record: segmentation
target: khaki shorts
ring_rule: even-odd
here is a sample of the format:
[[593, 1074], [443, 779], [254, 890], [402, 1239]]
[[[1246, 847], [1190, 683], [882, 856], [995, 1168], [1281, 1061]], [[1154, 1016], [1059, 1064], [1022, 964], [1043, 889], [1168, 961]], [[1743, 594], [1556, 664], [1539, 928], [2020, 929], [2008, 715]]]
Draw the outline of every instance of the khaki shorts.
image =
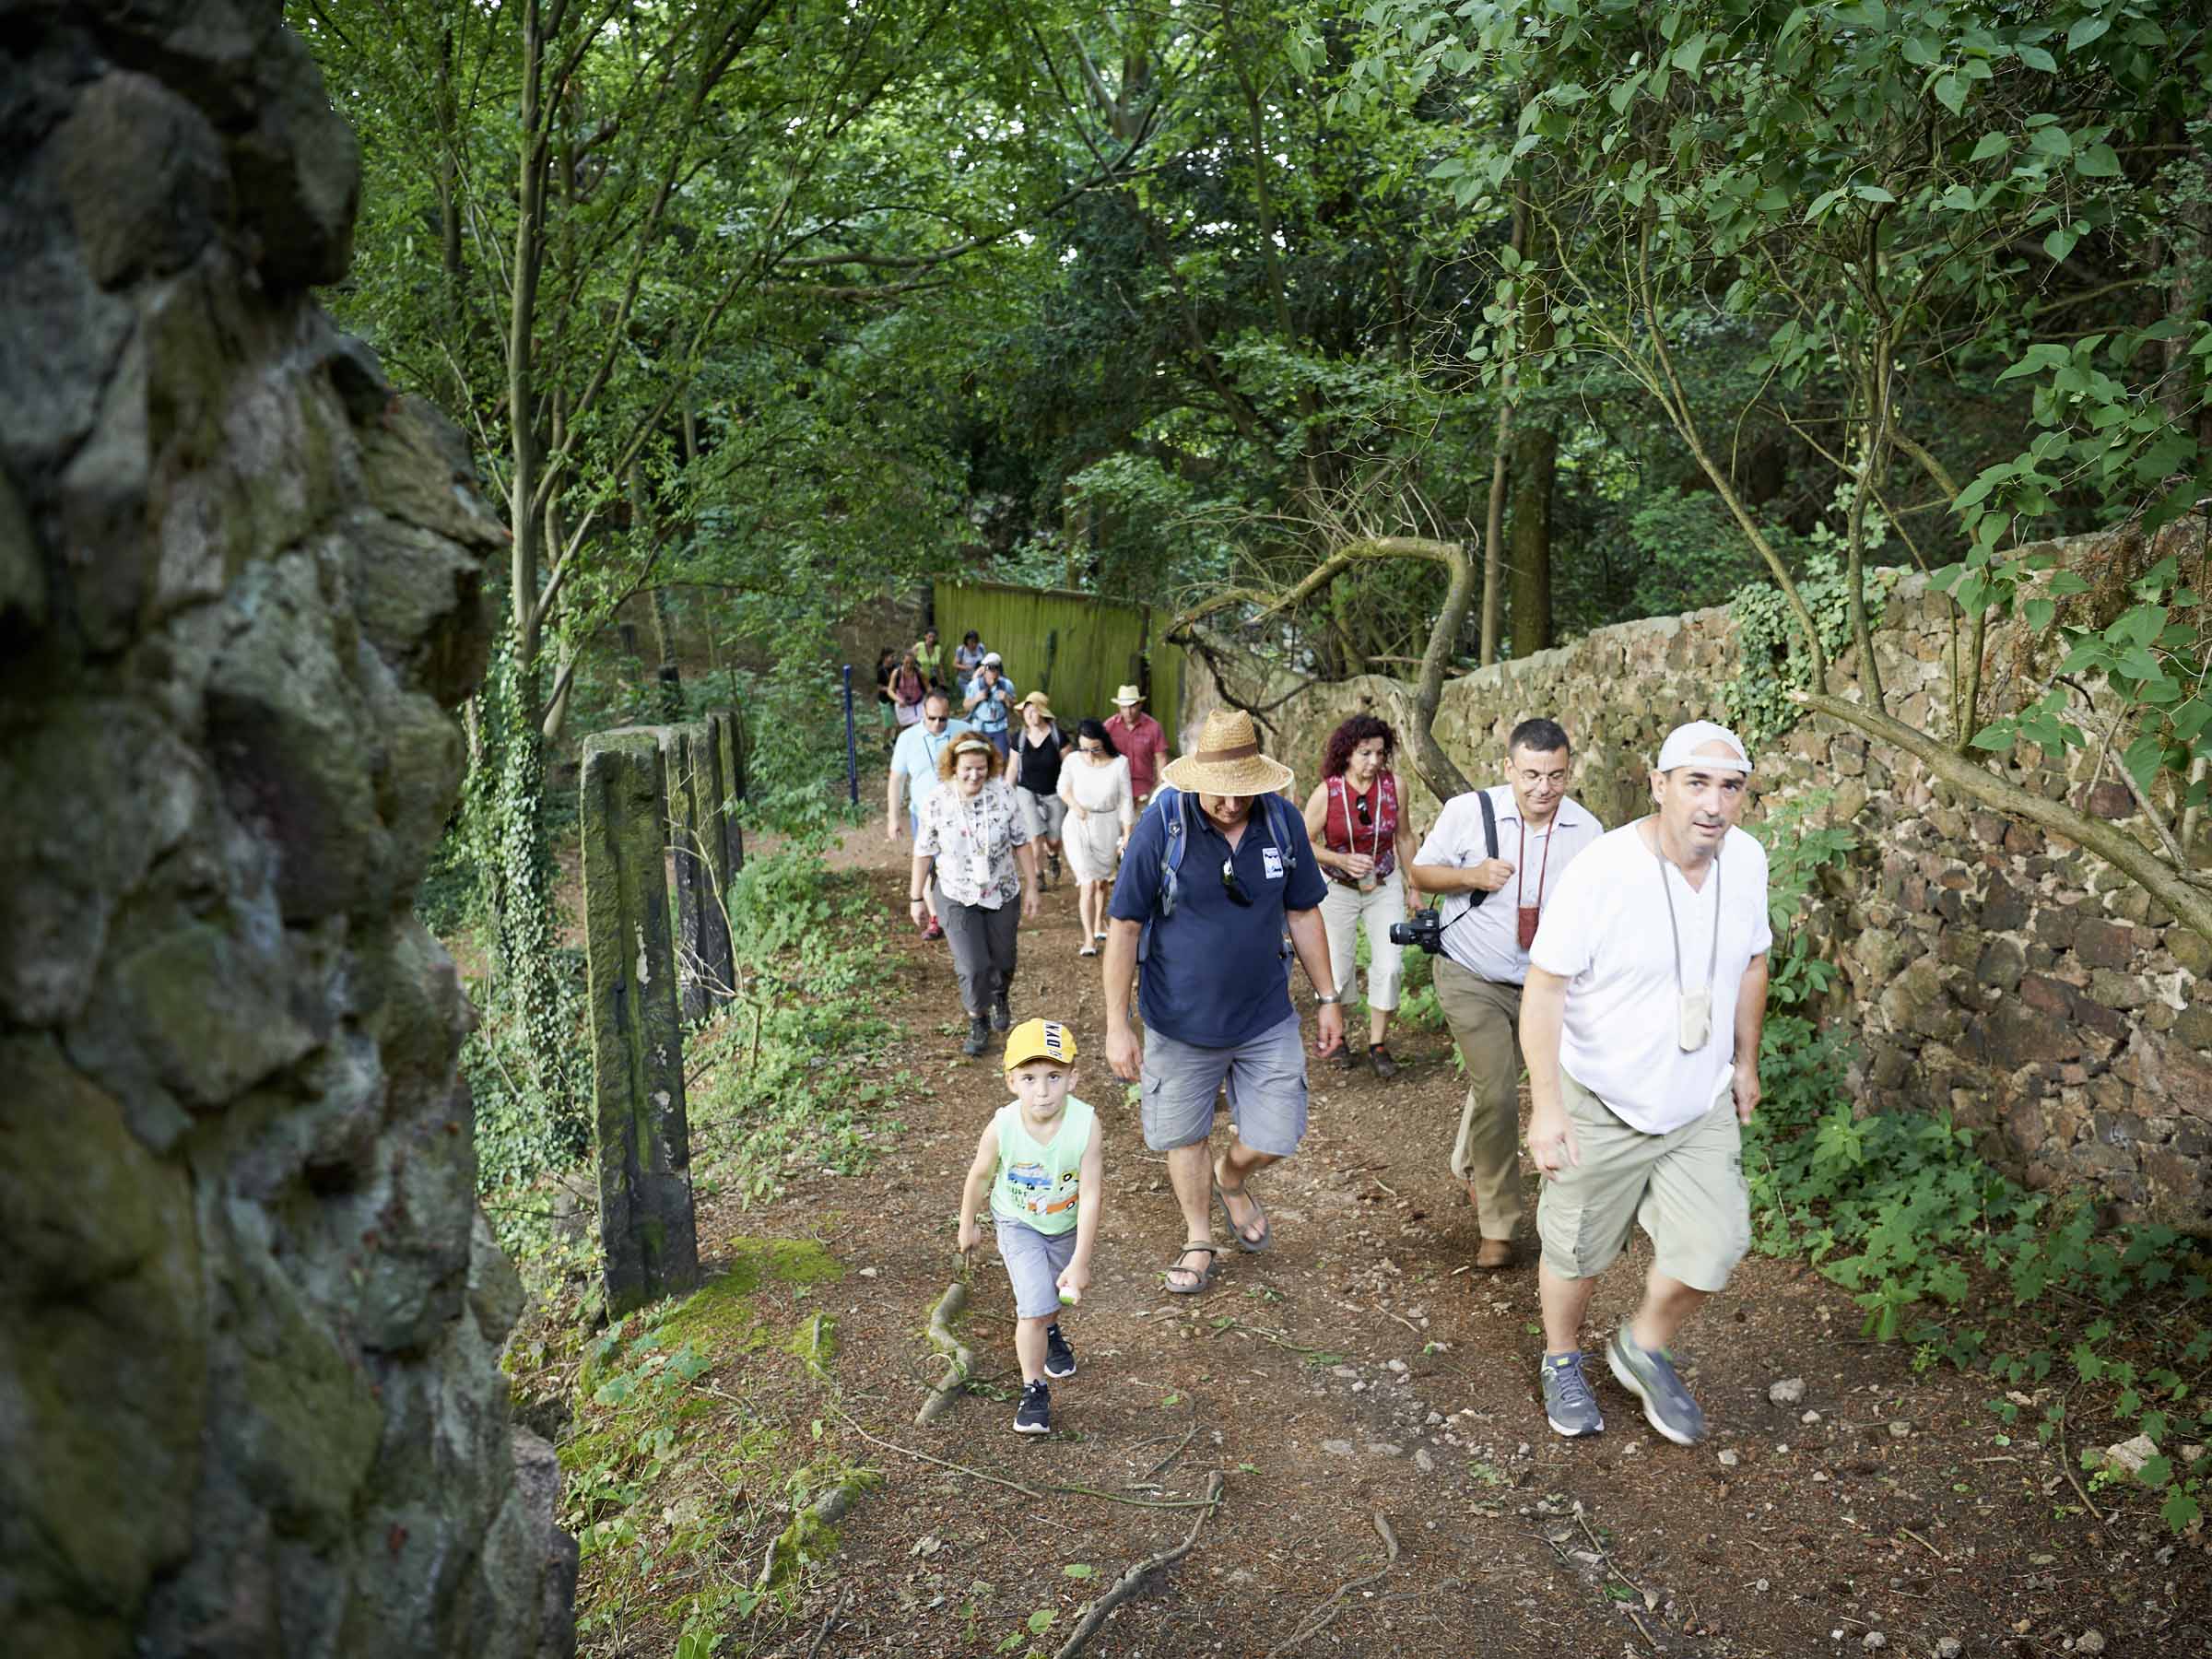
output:
[[1562, 1069], [1561, 1091], [1581, 1161], [1543, 1183], [1536, 1219], [1544, 1263], [1559, 1278], [1589, 1278], [1609, 1265], [1626, 1245], [1631, 1225], [1640, 1225], [1654, 1243], [1656, 1271], [1700, 1291], [1719, 1291], [1749, 1246], [1748, 1193], [1742, 1169], [1740, 1130], [1725, 1077], [1722, 1091], [1704, 1115], [1665, 1135], [1649, 1135], [1629, 1125]]

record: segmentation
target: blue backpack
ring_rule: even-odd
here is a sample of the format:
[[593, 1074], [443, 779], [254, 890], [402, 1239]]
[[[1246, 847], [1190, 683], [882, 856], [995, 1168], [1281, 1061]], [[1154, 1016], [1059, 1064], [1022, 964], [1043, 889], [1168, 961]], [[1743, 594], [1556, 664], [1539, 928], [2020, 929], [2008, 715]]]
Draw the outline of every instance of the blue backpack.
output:
[[[1173, 914], [1180, 893], [1179, 869], [1191, 837], [1187, 792], [1164, 783], [1157, 790], [1146, 811], [1162, 814], [1166, 841], [1161, 859], [1159, 890], [1151, 913], [1140, 929], [1137, 960], [1141, 963], [1147, 959], [1155, 922]], [[1283, 857], [1286, 880], [1296, 865], [1295, 840], [1286, 828], [1290, 806], [1278, 794], [1270, 792], [1261, 795], [1269, 840]], [[1284, 955], [1290, 954], [1287, 939]]]

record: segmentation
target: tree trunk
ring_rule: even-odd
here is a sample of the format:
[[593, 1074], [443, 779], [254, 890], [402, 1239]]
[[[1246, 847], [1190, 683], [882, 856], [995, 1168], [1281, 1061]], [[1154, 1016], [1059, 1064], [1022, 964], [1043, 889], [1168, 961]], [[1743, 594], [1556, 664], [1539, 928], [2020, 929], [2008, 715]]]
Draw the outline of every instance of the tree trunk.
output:
[[1558, 444], [1557, 433], [1545, 425], [1523, 425], [1513, 439], [1512, 544], [1512, 618], [1513, 654], [1521, 658], [1551, 646], [1551, 511]]
[[683, 696], [668, 589], [656, 585], [650, 591], [651, 618], [658, 661], [657, 665], [658, 692], [663, 718], [672, 723], [682, 718]]

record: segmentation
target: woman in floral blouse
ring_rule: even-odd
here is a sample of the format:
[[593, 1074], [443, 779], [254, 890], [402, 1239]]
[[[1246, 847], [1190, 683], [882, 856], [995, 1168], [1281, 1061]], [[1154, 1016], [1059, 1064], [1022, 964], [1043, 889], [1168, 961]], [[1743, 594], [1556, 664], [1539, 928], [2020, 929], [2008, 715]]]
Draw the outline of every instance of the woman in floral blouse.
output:
[[947, 787], [936, 788], [923, 803], [910, 879], [910, 912], [922, 904], [933, 867], [938, 886], [939, 912], [971, 1026], [962, 1050], [970, 1057], [982, 1054], [994, 1029], [1004, 1033], [1012, 1025], [1007, 989], [1015, 971], [1017, 915], [1033, 918], [1039, 913], [1035, 849], [1010, 786], [993, 776], [999, 757], [990, 739], [967, 733], [947, 747], [937, 765]]

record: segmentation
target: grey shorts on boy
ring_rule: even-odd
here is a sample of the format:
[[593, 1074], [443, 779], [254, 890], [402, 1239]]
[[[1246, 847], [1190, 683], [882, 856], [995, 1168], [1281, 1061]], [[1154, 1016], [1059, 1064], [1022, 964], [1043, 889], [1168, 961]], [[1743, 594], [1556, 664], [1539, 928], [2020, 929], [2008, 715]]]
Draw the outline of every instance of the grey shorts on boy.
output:
[[996, 1241], [1014, 1292], [1018, 1318], [1054, 1318], [1060, 1310], [1057, 1277], [1072, 1259], [1077, 1236], [1075, 1228], [1057, 1234], [1043, 1234], [1023, 1223], [994, 1216]]

